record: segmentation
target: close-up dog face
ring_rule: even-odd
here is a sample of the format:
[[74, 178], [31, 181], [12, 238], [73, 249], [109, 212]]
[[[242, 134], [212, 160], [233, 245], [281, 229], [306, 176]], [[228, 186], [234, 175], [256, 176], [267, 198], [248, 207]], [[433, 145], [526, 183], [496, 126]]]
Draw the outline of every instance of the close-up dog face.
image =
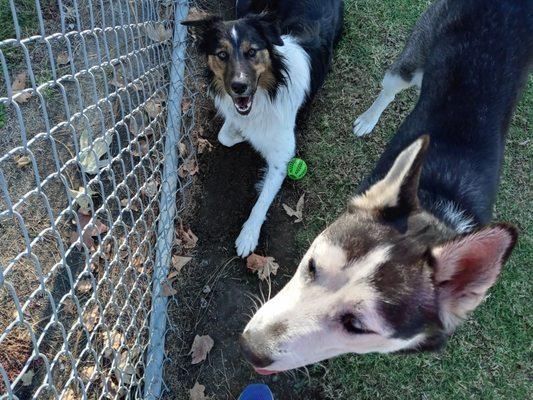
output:
[[283, 42], [278, 28], [268, 15], [252, 15], [242, 19], [225, 22], [216, 17], [209, 17], [198, 20], [181, 22], [185, 25], [194, 26], [201, 28], [201, 34], [200, 49], [206, 54], [208, 67], [212, 76], [212, 85], [211, 90], [216, 94], [226, 94], [231, 97], [237, 111], [242, 115], [246, 115], [251, 112], [255, 93], [259, 87], [272, 94], [282, 78], [279, 68], [279, 61], [274, 53], [274, 46], [282, 46]]
[[386, 177], [349, 202], [347, 211], [316, 238], [302, 259], [293, 278], [277, 295], [262, 306], [247, 325], [240, 340], [244, 355], [259, 373], [266, 374], [295, 368], [346, 353], [393, 352], [401, 350], [427, 350], [439, 348], [454, 329], [483, 299], [488, 289], [495, 283], [501, 268], [516, 241], [515, 229], [505, 224], [490, 226], [469, 234], [459, 236], [430, 214], [419, 208], [416, 195], [427, 139], [419, 139], [399, 155]]

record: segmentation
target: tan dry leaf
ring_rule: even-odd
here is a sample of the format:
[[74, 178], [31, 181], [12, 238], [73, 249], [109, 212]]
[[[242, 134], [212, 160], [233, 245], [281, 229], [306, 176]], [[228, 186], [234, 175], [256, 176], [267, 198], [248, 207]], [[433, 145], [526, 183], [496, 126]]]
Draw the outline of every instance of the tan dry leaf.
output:
[[70, 63], [70, 58], [68, 53], [66, 52], [60, 52], [57, 57], [57, 61], [58, 65], [65, 65], [69, 63]]
[[27, 76], [27, 72], [22, 72], [18, 74], [14, 78], [12, 85], [13, 97], [16, 102], [20, 104], [26, 103], [32, 96], [32, 92], [23, 92], [26, 88]]
[[27, 73], [28, 72], [22, 72], [18, 74], [17, 74], [14, 79], [11, 87], [13, 92], [15, 93], [23, 90], [26, 89]]
[[[86, 245], [89, 250], [92, 251], [96, 248], [93, 236], [97, 236], [102, 234], [108, 231], [108, 227], [103, 223], [97, 219], [88, 227], [87, 226], [91, 220], [92, 217], [90, 215], [86, 215], [82, 213], [78, 209], [77, 214], [80, 225], [79, 227], [79, 231], [82, 232], [82, 243]], [[70, 238], [70, 242], [71, 244], [77, 241], [79, 237], [78, 230], [72, 232]], [[78, 249], [81, 249], [81, 244], [78, 244]], [[72, 223], [76, 223], [75, 219]]]
[[95, 193], [90, 189], [86, 191], [84, 187], [80, 186], [77, 190], [68, 189], [70, 194], [73, 198], [73, 201], [79, 205], [79, 212], [85, 215], [91, 215], [91, 204], [90, 197]]
[[168, 297], [177, 294], [177, 290], [176, 290], [172, 287], [170, 283], [166, 282], [163, 282], [162, 285], [161, 296], [164, 297]]
[[141, 157], [145, 156], [149, 151], [149, 145], [147, 141], [145, 140], [139, 140], [138, 142], [138, 146], [136, 145], [132, 145], [133, 149], [132, 153], [134, 156]]
[[197, 152], [198, 154], [202, 154], [206, 152], [210, 152], [213, 148], [213, 145], [206, 139], [199, 137], [198, 136], [197, 143]]
[[97, 324], [99, 321], [99, 310], [96, 304], [94, 304], [87, 309], [86, 309], [84, 314], [83, 317], [83, 322], [85, 326], [89, 332], [92, 332], [94, 328]]
[[161, 100], [157, 98], [153, 99], [151, 99], [147, 101], [145, 105], [145, 109], [149, 117], [153, 119], [157, 117], [160, 113], [162, 108]]
[[196, 382], [192, 389], [189, 390], [189, 399], [192, 400], [208, 400], [208, 397], [206, 397], [205, 392], [205, 386], [200, 384]]
[[179, 168], [178, 169], [178, 175], [183, 179], [184, 179], [189, 176], [194, 176], [199, 170], [198, 164], [195, 159], [189, 159], [189, 160], [181, 164]]
[[165, 28], [164, 24], [159, 23], [154, 26], [152, 25], [147, 25], [146, 28], [146, 32], [149, 38], [156, 42], [163, 42], [171, 38], [172, 36], [172, 30], [170, 29]]
[[172, 256], [172, 266], [175, 271], [179, 274], [184, 266], [191, 261], [192, 257], [191, 257], [176, 255]]
[[117, 351], [120, 347], [122, 342], [123, 335], [121, 332], [117, 331], [113, 331], [110, 336], [111, 344], [111, 346], [108, 346], [108, 339], [106, 334], [102, 332], [103, 339], [106, 346], [103, 352], [104, 356], [107, 358], [111, 358], [113, 354], [113, 350]]
[[80, 397], [74, 390], [72, 387], [68, 387], [65, 393], [61, 396], [61, 400], [78, 400]]
[[153, 179], [149, 181], [148, 181], [145, 186], [141, 190], [145, 195], [151, 198], [152, 198], [157, 195], [159, 185], [158, 182]]
[[90, 279], [85, 279], [81, 281], [80, 282], [77, 286], [77, 288], [80, 292], [84, 293], [89, 292], [92, 290], [92, 284]]
[[125, 384], [130, 384], [133, 376], [136, 372], [131, 360], [132, 359], [128, 360], [128, 353], [129, 352], [125, 351], [118, 355], [117, 363], [118, 367], [115, 371], [115, 375], [118, 380], [120, 380], [120, 376], [122, 375], [123, 380]]
[[192, 102], [190, 98], [184, 98], [182, 101], [181, 107], [182, 109], [182, 113], [185, 114], [189, 111], [192, 105]]
[[35, 374], [33, 370], [29, 369], [26, 373], [22, 375], [21, 379], [23, 387], [24, 386], [29, 386], [32, 384], [32, 380]]
[[94, 377], [93, 375], [95, 371], [95, 369], [94, 365], [90, 365], [82, 367], [78, 371], [78, 373], [83, 380], [87, 382], [88, 381], [94, 381], [96, 378], [96, 374]]
[[247, 268], [254, 272], [258, 272], [257, 273], [260, 280], [264, 280], [270, 277], [270, 275], [276, 275], [279, 267], [279, 263], [278, 265], [273, 257], [265, 257], [257, 254], [253, 253], [247, 257]]
[[21, 168], [31, 163], [31, 160], [29, 156], [23, 155], [15, 155], [14, 158], [15, 162], [17, 165], [17, 167]]
[[176, 229], [176, 240], [179, 245], [186, 249], [190, 249], [195, 248], [197, 244], [198, 238], [192, 231], [191, 229], [184, 229], [181, 225], [180, 227]]
[[209, 335], [205, 335], [201, 336], [197, 335], [195, 337], [189, 353], [192, 357], [191, 364], [197, 364], [203, 361], [207, 358], [207, 355], [213, 347], [214, 341]]
[[302, 222], [303, 218], [303, 211], [305, 198], [305, 194], [302, 194], [302, 195], [299, 199], [296, 205], [296, 209], [292, 209], [292, 208], [285, 204], [282, 204], [283, 207], [285, 211], [289, 217], [296, 217], [296, 220], [293, 222], [296, 223]]
[[178, 144], [179, 150], [179, 154], [181, 158], [185, 158], [187, 156], [188, 152], [187, 145], [183, 142], [179, 142], [179, 146]]

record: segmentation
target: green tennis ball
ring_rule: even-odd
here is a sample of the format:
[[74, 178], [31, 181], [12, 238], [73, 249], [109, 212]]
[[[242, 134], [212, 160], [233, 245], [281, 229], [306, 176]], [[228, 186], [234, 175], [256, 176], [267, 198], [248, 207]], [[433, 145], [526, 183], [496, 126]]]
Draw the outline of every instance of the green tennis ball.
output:
[[306, 174], [307, 172], [307, 165], [305, 161], [299, 158], [294, 157], [296, 158], [292, 158], [288, 165], [287, 170], [288, 177], [294, 180], [299, 180], [303, 178]]

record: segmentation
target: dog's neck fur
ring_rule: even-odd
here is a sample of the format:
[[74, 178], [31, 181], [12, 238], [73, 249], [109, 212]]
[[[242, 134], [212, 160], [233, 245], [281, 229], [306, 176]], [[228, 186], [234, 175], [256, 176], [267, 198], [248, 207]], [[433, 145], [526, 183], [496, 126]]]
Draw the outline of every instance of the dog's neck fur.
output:
[[437, 218], [456, 233], [461, 234], [471, 232], [477, 225], [474, 219], [462, 205], [448, 198], [428, 192], [427, 190], [421, 189], [419, 192], [419, 197], [422, 207]]

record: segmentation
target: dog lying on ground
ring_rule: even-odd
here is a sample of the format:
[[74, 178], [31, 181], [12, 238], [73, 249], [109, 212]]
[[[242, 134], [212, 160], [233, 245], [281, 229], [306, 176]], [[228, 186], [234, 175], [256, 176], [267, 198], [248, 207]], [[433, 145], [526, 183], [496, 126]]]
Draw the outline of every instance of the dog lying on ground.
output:
[[423, 28], [430, 43], [412, 39], [394, 67], [399, 71], [424, 71], [419, 101], [389, 144], [372, 172], [349, 202], [347, 211], [316, 238], [303, 258], [293, 278], [277, 295], [262, 306], [248, 323], [240, 339], [243, 354], [259, 373], [265, 374], [291, 369], [350, 352], [356, 353], [431, 350], [440, 348], [455, 329], [482, 301], [490, 287], [494, 284], [517, 239], [517, 229], [505, 223], [489, 224], [499, 183], [506, 135], [514, 108], [532, 62], [533, 44], [533, 3], [529, 0], [445, 0], [434, 6], [435, 15], [425, 14]]
[[207, 55], [209, 84], [217, 109], [224, 117], [225, 121], [218, 135], [219, 143], [229, 147], [246, 140], [267, 160], [267, 171], [261, 186], [260, 195], [236, 241], [237, 255], [244, 257], [250, 254], [257, 246], [261, 228], [271, 204], [284, 180], [288, 163], [295, 153], [295, 124], [297, 113], [303, 104], [315, 94], [322, 84], [331, 64], [334, 44], [340, 36], [342, 25], [343, 2], [339, 0], [324, 0], [319, 2], [311, 0], [237, 0], [238, 20], [223, 22], [221, 18], [212, 16], [196, 20], [182, 21], [185, 25], [199, 27], [201, 33], [200, 50]]

